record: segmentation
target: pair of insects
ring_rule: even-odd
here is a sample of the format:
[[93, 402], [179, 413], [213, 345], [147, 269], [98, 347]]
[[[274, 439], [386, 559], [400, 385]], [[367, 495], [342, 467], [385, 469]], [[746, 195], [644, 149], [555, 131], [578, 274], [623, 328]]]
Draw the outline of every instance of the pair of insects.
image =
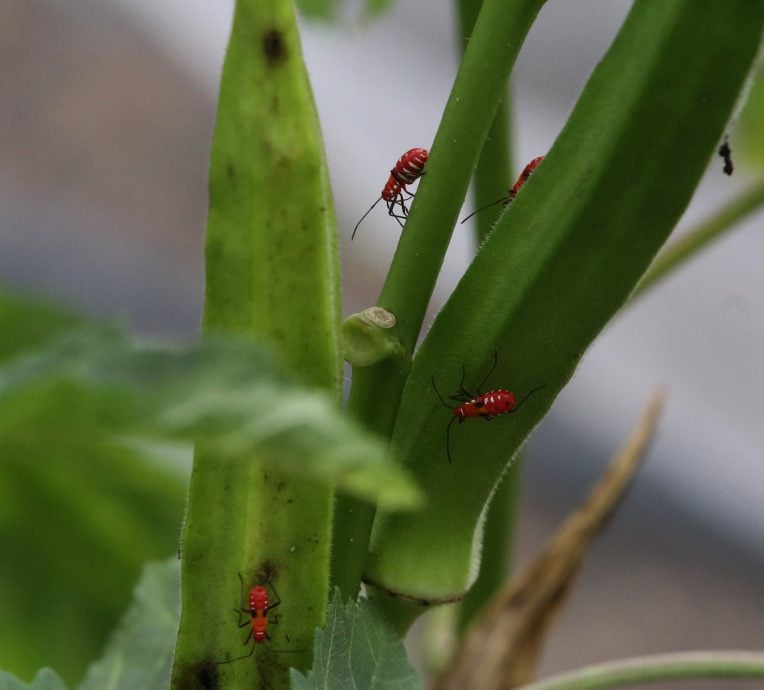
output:
[[463, 423], [466, 419], [481, 418], [491, 422], [495, 417], [516, 412], [534, 393], [544, 388], [545, 384], [538, 385], [530, 391], [518, 402], [514, 393], [505, 389], [497, 389], [482, 393], [481, 389], [496, 368], [498, 361], [498, 355], [494, 352], [494, 360], [491, 368], [477, 388], [475, 394], [465, 389], [466, 365], [462, 365], [462, 378], [457, 392], [448, 399], [460, 404], [453, 406], [449, 405], [438, 390], [433, 374], [432, 379], [432, 385], [438, 397], [443, 405], [452, 411], [453, 416], [446, 428], [446, 446], [448, 461], [452, 463], [451, 444], [451, 432], [454, 422]]
[[[387, 181], [379, 197], [364, 214], [355, 226], [351, 236], [352, 242], [361, 223], [380, 201], [384, 201], [391, 216], [402, 226], [408, 214], [408, 207], [406, 202], [413, 198], [413, 194], [406, 188], [425, 174], [424, 170], [429, 155], [427, 150], [422, 148], [412, 148], [402, 155], [391, 170]], [[543, 159], [542, 156], [533, 159], [524, 169], [513, 186], [508, 191], [507, 195], [496, 201], [475, 211], [464, 219], [462, 223], [477, 213], [499, 203], [507, 205], [514, 200], [520, 189]]]

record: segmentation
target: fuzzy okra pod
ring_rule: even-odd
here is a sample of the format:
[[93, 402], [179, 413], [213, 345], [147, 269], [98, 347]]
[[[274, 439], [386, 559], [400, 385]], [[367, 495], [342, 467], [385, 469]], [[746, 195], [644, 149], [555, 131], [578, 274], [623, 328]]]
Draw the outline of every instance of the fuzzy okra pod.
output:
[[[316, 112], [303, 62], [292, 0], [237, 0], [230, 41], [224, 65], [210, 171], [210, 205], [206, 246], [207, 284], [203, 330], [250, 336], [269, 345], [285, 371], [304, 384], [326, 389], [339, 401], [341, 366], [339, 354], [339, 279], [334, 212]], [[314, 628], [324, 623], [327, 602], [332, 500], [332, 489], [279, 472], [261, 458], [215, 452], [197, 446], [182, 544], [182, 616], [173, 674], [173, 688], [289, 687], [287, 667], [309, 668]], [[270, 643], [257, 646], [254, 657], [226, 663], [248, 653], [233, 609], [249, 606], [242, 598], [241, 573], [245, 592], [254, 585], [265, 585], [273, 599], [279, 595], [281, 624], [269, 628]]]

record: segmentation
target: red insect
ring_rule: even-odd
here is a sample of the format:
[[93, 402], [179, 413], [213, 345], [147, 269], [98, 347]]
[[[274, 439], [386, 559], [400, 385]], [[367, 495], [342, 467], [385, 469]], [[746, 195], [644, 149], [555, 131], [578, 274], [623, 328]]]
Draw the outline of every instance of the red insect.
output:
[[[234, 661], [252, 656], [255, 649], [255, 645], [264, 643], [269, 638], [267, 630], [269, 622], [268, 616], [270, 611], [279, 606], [281, 602], [272, 584], [270, 585], [277, 600], [271, 604], [268, 590], [263, 585], [255, 585], [250, 588], [248, 595], [248, 608], [233, 609], [238, 613], [238, 628], [251, 626], [244, 643], [245, 647], [252, 640], [254, 645], [248, 654], [229, 661]], [[245, 586], [240, 572], [239, 577], [241, 585], [240, 598]], [[249, 620], [242, 620], [242, 614], [249, 615]], [[277, 621], [269, 621], [274, 623]]]
[[[405, 188], [424, 174], [424, 168], [428, 158], [428, 150], [421, 148], [412, 148], [403, 154], [390, 172], [389, 177], [379, 197], [361, 218], [356, 225], [351, 236], [351, 241], [353, 240], [360, 224], [365, 218], [380, 201], [385, 201], [388, 209], [388, 214], [396, 219], [401, 227], [408, 214], [408, 208], [405, 203], [414, 196]], [[396, 213], [396, 206], [400, 206], [400, 214]], [[407, 199], [403, 194], [408, 194]]]
[[545, 384], [535, 387], [518, 403], [513, 393], [505, 389], [497, 389], [482, 394], [480, 390], [497, 366], [498, 356], [495, 352], [493, 365], [473, 395], [463, 387], [466, 374], [466, 367], [462, 365], [462, 378], [457, 393], [448, 399], [460, 403], [453, 407], [447, 403], [438, 390], [433, 375], [432, 384], [435, 391], [443, 405], [452, 411], [453, 417], [447, 426], [446, 437], [446, 446], [449, 463], [452, 462], [450, 443], [450, 432], [454, 422], [458, 420], [459, 425], [469, 418], [482, 418], [489, 422], [495, 417], [516, 412], [521, 406], [532, 394], [545, 387]]
[[505, 207], [514, 200], [522, 187], [526, 182], [534, 171], [543, 160], [545, 156], [540, 156], [533, 159], [530, 163], [526, 165], [515, 183], [508, 192], [507, 196], [478, 209], [469, 215], [460, 222], [463, 223], [476, 214], [499, 203], [503, 203]]

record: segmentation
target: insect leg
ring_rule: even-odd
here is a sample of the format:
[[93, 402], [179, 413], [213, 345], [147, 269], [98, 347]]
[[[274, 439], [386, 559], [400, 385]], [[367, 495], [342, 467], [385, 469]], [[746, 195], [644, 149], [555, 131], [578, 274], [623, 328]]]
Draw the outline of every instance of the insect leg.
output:
[[542, 384], [534, 388], [522, 398], [522, 400], [517, 404], [513, 410], [509, 411], [509, 413], [513, 413], [517, 411], [525, 401], [529, 398], [536, 392], [544, 388], [546, 384]]
[[481, 383], [479, 385], [477, 389], [478, 396], [482, 394], [481, 390], [483, 386], [494, 371], [497, 365], [498, 361], [498, 354], [496, 350], [494, 352], [494, 359], [493, 364]]

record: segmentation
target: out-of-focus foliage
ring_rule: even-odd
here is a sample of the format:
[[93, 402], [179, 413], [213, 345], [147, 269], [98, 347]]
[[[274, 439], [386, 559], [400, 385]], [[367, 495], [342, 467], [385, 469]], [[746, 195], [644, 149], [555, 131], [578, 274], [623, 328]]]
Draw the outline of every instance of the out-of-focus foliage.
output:
[[343, 487], [392, 505], [410, 504], [416, 497], [413, 487], [388, 459], [383, 445], [341, 416], [329, 398], [292, 385], [276, 372], [268, 355], [250, 343], [216, 341], [179, 351], [140, 347], [112, 328], [89, 325], [52, 309], [1, 298], [0, 311], [0, 425], [0, 547], [5, 565], [0, 571], [0, 586], [7, 595], [0, 602], [0, 666], [27, 677], [47, 662], [70, 682], [80, 676], [124, 608], [143, 562], [176, 551], [185, 489], [184, 477], [168, 460], [168, 449], [178, 454], [178, 443], [200, 438], [242, 454], [264, 452], [283, 467], [330, 483], [337, 479]]
[[316, 630], [314, 648], [314, 668], [305, 676], [292, 668], [291, 677], [293, 690], [335, 690], [341, 688], [362, 688], [372, 690], [418, 690], [421, 686], [419, 679], [408, 661], [402, 641], [365, 599], [343, 603], [339, 589], [336, 590], [329, 608], [325, 630]]
[[179, 616], [179, 569], [177, 560], [173, 559], [168, 562], [147, 565], [135, 590], [133, 600], [119, 627], [108, 644], [104, 657], [91, 666], [86, 677], [78, 690], [134, 690], [138, 688], [145, 690], [164, 690], [169, 684], [171, 662]]
[[110, 448], [135, 448], [135, 438], [187, 441], [204, 440], [207, 448], [219, 449], [222, 454], [258, 454], [285, 471], [335, 484], [344, 489], [392, 507], [412, 506], [417, 492], [388, 458], [384, 445], [339, 413], [329, 396], [297, 387], [277, 372], [273, 361], [259, 346], [239, 340], [210, 340], [183, 351], [138, 346], [113, 329], [96, 326], [73, 330], [53, 340], [46, 347], [7, 362], [0, 370], [0, 438], [41, 455], [52, 445], [70, 452], [100, 442]]
[[70, 683], [83, 675], [86, 664], [96, 656], [125, 605], [144, 561], [164, 557], [176, 550], [184, 495], [184, 478], [178, 471], [158, 462], [137, 445], [119, 444], [86, 420], [99, 412], [93, 405], [81, 407], [71, 386], [39, 377], [37, 386], [11, 392], [9, 373], [32, 363], [31, 351], [45, 352], [51, 341], [82, 324], [76, 317], [53, 308], [0, 295], [0, 447], [0, 548], [3, 564], [0, 574], [0, 666], [28, 679], [44, 664], [53, 666]]
[[39, 671], [30, 685], [22, 682], [10, 674], [0, 671], [0, 690], [66, 690], [66, 686], [56, 673], [47, 667]]
[[[341, 0], [297, 0], [297, 4], [302, 14], [309, 18], [327, 20], [332, 20], [336, 18], [343, 4]], [[367, 16], [373, 16], [381, 13], [389, 9], [392, 4], [392, 0], [365, 0], [365, 12]]]

